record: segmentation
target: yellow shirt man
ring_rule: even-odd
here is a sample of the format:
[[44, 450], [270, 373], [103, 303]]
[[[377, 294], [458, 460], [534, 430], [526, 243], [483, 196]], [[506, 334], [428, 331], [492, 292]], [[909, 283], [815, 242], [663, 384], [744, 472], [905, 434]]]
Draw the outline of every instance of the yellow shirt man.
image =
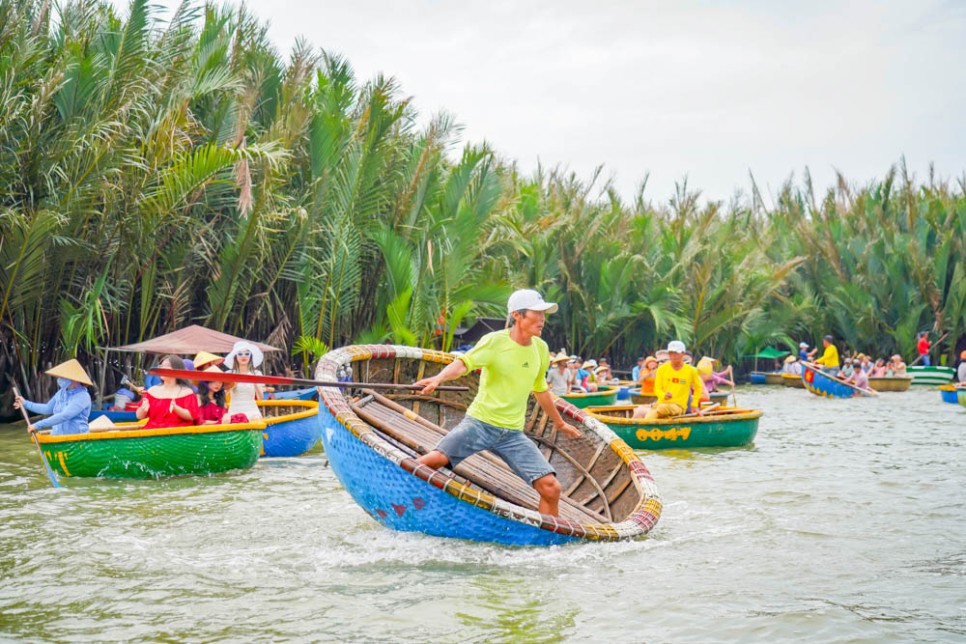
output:
[[[695, 367], [681, 363], [680, 368], [675, 369], [671, 361], [658, 367], [654, 384], [654, 390], [657, 400], [645, 417], [650, 419], [671, 417], [685, 413], [692, 390], [694, 394], [693, 399], [695, 404], [704, 397], [704, 386], [699, 373]], [[665, 396], [670, 392], [670, 397]]]
[[829, 369], [841, 367], [837, 347], [830, 342], [825, 348], [824, 352], [821, 358], [818, 358], [815, 362]]

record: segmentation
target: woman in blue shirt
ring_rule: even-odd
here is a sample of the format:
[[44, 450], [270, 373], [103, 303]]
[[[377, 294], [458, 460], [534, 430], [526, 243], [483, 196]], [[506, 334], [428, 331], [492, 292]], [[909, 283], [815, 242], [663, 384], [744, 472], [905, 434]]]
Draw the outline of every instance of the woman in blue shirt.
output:
[[36, 403], [17, 396], [14, 401], [14, 407], [18, 409], [22, 406], [30, 412], [49, 416], [29, 426], [27, 430], [32, 432], [49, 427], [52, 428], [51, 435], [61, 435], [87, 433], [89, 431], [88, 420], [92, 404], [90, 395], [86, 387], [92, 385], [90, 378], [75, 358], [49, 369], [46, 374], [56, 377], [59, 391], [46, 403]]

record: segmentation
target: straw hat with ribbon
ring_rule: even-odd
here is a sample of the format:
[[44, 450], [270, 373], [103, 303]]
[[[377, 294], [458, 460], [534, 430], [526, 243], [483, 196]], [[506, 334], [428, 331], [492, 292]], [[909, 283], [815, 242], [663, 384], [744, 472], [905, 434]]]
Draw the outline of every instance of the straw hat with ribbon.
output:
[[256, 346], [250, 342], [243, 340], [235, 343], [224, 361], [225, 366], [231, 369], [235, 367], [235, 359], [238, 353], [244, 351], [248, 351], [251, 356], [251, 363], [252, 367], [256, 367], [260, 366], [263, 360], [263, 352]]
[[79, 362], [75, 359], [72, 359], [55, 366], [44, 373], [48, 375], [64, 378], [89, 386], [93, 386], [91, 379]]
[[194, 357], [193, 362], [195, 369], [202, 370], [209, 366], [214, 366], [219, 365], [225, 362], [225, 359], [216, 355], [205, 351], [201, 351]]
[[592, 359], [586, 361], [582, 364], [580, 368], [583, 369], [588, 369], [589, 367], [596, 368], [597, 364], [596, 360]]

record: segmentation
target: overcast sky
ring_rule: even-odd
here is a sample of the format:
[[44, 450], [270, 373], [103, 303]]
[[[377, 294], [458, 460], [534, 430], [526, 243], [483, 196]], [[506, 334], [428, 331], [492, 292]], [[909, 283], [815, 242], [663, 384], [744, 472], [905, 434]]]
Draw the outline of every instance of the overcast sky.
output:
[[798, 179], [807, 165], [819, 187], [832, 184], [836, 168], [858, 185], [882, 176], [902, 155], [921, 179], [932, 161], [941, 177], [963, 177], [966, 161], [966, 2], [930, 0], [833, 2], [711, 1], [662, 2], [543, 0], [446, 1], [442, 0], [247, 0], [248, 8], [271, 24], [270, 36], [286, 55], [299, 35], [318, 47], [347, 56], [361, 81], [380, 73], [397, 78], [424, 118], [444, 109], [465, 126], [464, 141], [486, 142], [527, 172], [540, 164], [567, 168], [586, 178], [601, 163], [622, 193], [629, 197], [648, 172], [647, 198], [664, 202], [684, 177], [708, 199], [729, 199], [738, 188], [748, 194], [750, 171], [765, 194], [773, 193], [791, 173]]

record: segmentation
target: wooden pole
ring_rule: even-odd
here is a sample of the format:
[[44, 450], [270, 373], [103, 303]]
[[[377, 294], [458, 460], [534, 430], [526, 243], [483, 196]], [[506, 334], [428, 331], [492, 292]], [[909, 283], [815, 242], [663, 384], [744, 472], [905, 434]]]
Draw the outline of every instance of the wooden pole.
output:
[[[35, 432], [29, 431], [31, 424], [25, 408], [21, 404], [20, 409], [27, 425], [29, 433], [35, 445], [46, 472], [54, 488], [58, 488], [62, 487], [57, 480], [55, 475], [50, 466], [41, 448]], [[13, 387], [12, 390], [16, 399], [21, 397], [16, 387]]]

